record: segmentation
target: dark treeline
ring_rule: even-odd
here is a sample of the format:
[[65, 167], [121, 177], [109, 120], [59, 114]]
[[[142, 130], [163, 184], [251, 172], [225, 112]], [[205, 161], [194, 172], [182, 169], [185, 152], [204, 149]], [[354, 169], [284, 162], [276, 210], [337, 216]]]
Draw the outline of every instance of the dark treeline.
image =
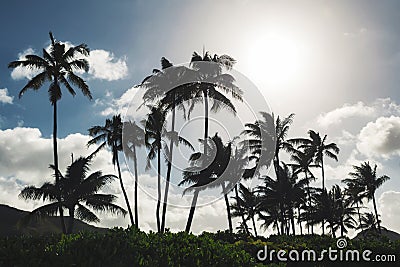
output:
[[[227, 224], [230, 232], [234, 232], [232, 217], [239, 217], [238, 232], [258, 236], [257, 220], [263, 228], [281, 235], [312, 234], [320, 231], [324, 234], [330, 233], [334, 238], [338, 232], [343, 236], [351, 229], [373, 229], [379, 233], [381, 226], [374, 193], [390, 177], [377, 175], [376, 164], [364, 162], [343, 178], [343, 184], [326, 188], [325, 160], [338, 160], [339, 150], [337, 144], [328, 142], [328, 137], [310, 129], [304, 138], [288, 138], [289, 129], [294, 117], [294, 113], [284, 118], [262, 111], [258, 120], [246, 123], [239, 137], [224, 141], [217, 133], [211, 133], [209, 128], [209, 112], [219, 112], [223, 109], [233, 114], [237, 112], [234, 101], [243, 101], [245, 94], [235, 83], [235, 78], [227, 72], [237, 63], [231, 56], [193, 53], [188, 67], [174, 65], [165, 58], [161, 58], [161, 69], [156, 69], [137, 86], [144, 91], [142, 108], [147, 106], [149, 113], [142, 121], [124, 120], [118, 114], [105, 121], [104, 125], [90, 127], [88, 133], [92, 137], [87, 146], [98, 145], [92, 154], [74, 160], [63, 175], [58, 164], [57, 133], [57, 103], [62, 96], [61, 87], [75, 96], [74, 87], [79, 88], [86, 97], [92, 98], [89, 88], [85, 81], [76, 74], [77, 70], [89, 71], [88, 61], [78, 56], [87, 56], [90, 50], [84, 43], [68, 49], [50, 33], [51, 42], [50, 51], [43, 50], [42, 56], [28, 54], [24, 60], [9, 63], [10, 69], [20, 66], [42, 70], [38, 75], [32, 78], [20, 92], [20, 98], [28, 89], [37, 90], [48, 84], [49, 100], [54, 109], [53, 132], [54, 182], [47, 182], [40, 187], [28, 186], [19, 195], [25, 199], [42, 199], [51, 203], [33, 210], [28, 219], [45, 215], [59, 215], [63, 233], [72, 233], [74, 217], [90, 222], [100, 221], [93, 211], [108, 211], [129, 216], [131, 226], [139, 227], [138, 169], [137, 150], [143, 147], [147, 148], [147, 171], [151, 166], [151, 162], [156, 161], [157, 177], [157, 199], [155, 219], [158, 232], [166, 232], [169, 187], [175, 148], [179, 146], [186, 146], [193, 150], [188, 166], [182, 173], [181, 186], [186, 186], [184, 193], [192, 192], [193, 196], [185, 231], [190, 232], [200, 192], [211, 188], [221, 188], [227, 212]], [[176, 131], [176, 110], [183, 111], [185, 119], [189, 120], [194, 108], [200, 105], [204, 110], [204, 129], [200, 140], [202, 151], [195, 151], [192, 145]], [[112, 156], [110, 160], [116, 168], [116, 175], [104, 175], [99, 171], [89, 174], [90, 163], [101, 149], [108, 149]], [[120, 158], [122, 153], [134, 163], [134, 199], [128, 196], [121, 171]], [[97, 192], [113, 179], [118, 179], [128, 211], [114, 204], [116, 196], [109, 194], [101, 194]], [[162, 174], [162, 163], [166, 165], [166, 185], [163, 193], [161, 184]], [[260, 179], [260, 185], [251, 189], [245, 185], [252, 179]], [[373, 201], [373, 212], [362, 212], [367, 201]], [[64, 220], [64, 211], [68, 211], [71, 220], [66, 224]], [[312, 187], [318, 179], [322, 187]], [[270, 166], [272, 170], [269, 175], [263, 174]], [[166, 118], [169, 113], [173, 115], [169, 122]], [[287, 163], [280, 158], [290, 158]]]

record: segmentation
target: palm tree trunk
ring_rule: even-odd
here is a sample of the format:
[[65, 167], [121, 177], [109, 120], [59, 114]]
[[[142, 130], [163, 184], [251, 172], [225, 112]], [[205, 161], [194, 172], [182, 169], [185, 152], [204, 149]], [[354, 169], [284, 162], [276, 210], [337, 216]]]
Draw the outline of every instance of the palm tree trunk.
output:
[[251, 217], [254, 230], [255, 236], [256, 238], [258, 235], [257, 230], [255, 222], [254, 215], [252, 216]]
[[188, 219], [185, 230], [186, 233], [189, 233], [190, 231], [191, 225], [193, 220], [193, 216], [195, 211], [196, 206], [199, 193], [198, 189], [197, 191], [196, 189], [193, 196], [192, 202]]
[[378, 229], [379, 233], [381, 233], [380, 222], [378, 215], [376, 203], [375, 197], [375, 193], [373, 196], [373, 202], [374, 210], [376, 218]]
[[[244, 219], [243, 209], [240, 203], [240, 202], [237, 201], [237, 203], [241, 216], [242, 222], [245, 228], [246, 234], [248, 235], [250, 234], [249, 231], [245, 218]], [[236, 198], [237, 200], [239, 199], [238, 188], [237, 190], [238, 184], [236, 184], [235, 187], [235, 192]]]
[[295, 223], [293, 211], [292, 209], [291, 214], [291, 219], [292, 229], [293, 235], [296, 235], [295, 227]]
[[74, 223], [74, 208], [70, 208], [69, 211], [69, 220], [67, 234], [71, 234], [73, 229]]
[[362, 221], [360, 212], [360, 208], [358, 202], [356, 202], [356, 206], [359, 220], [361, 231], [363, 234], [364, 235], [366, 234], [362, 231], [364, 230], [362, 225]]
[[302, 224], [300, 218], [300, 207], [298, 207], [298, 218], [297, 218], [300, 230], [300, 234], [303, 235], [303, 233]]
[[117, 167], [119, 178], [121, 189], [123, 193], [124, 197], [127, 207], [131, 223], [132, 227], [134, 224], [134, 223], [132, 211], [130, 206], [128, 197], [122, 180], [122, 176], [119, 162], [118, 151], [113, 152], [116, 153], [116, 157], [115, 155]]
[[[57, 134], [57, 102], [56, 100], [53, 104], [53, 154], [55, 170], [55, 174], [56, 184], [58, 183], [60, 178], [58, 172], [59, 168], [58, 159], [58, 155]], [[60, 219], [61, 227], [64, 234], [67, 233], [64, 218], [62, 205], [59, 206]], [[57, 197], [58, 202], [61, 203], [61, 193], [60, 191]]]
[[[325, 187], [325, 180], [324, 171], [323, 156], [321, 158], [321, 163], [322, 179], [322, 188], [324, 191]], [[323, 236], [325, 232], [324, 226], [325, 222], [323, 218], [322, 221], [322, 232]]]
[[230, 207], [228, 197], [227, 195], [229, 194], [226, 192], [225, 193], [226, 189], [224, 183], [221, 184], [224, 196], [225, 204], [226, 204], [227, 214], [228, 221], [229, 231], [231, 234], [233, 231], [232, 224], [232, 220], [230, 211]]
[[[170, 143], [170, 147], [168, 163], [167, 169], [166, 184], [164, 194], [164, 200], [163, 204], [162, 215], [161, 232], [164, 232], [165, 228], [166, 215], [168, 196], [170, 179], [171, 175], [172, 166], [173, 146], [173, 141], [171, 138]], [[174, 132], [175, 124], [175, 115], [176, 117], [175, 110], [175, 106], [172, 110], [172, 120], [171, 131]], [[175, 99], [175, 97], [172, 98]]]
[[135, 193], [134, 193], [135, 211], [135, 219], [136, 227], [139, 228], [138, 211], [138, 177], [137, 164], [136, 147], [134, 144], [132, 149], [133, 153], [134, 169], [135, 179], [135, 183], [134, 187]]
[[157, 164], [158, 170], [157, 194], [157, 200], [156, 215], [157, 225], [157, 229], [159, 233], [161, 232], [160, 217], [161, 196], [161, 149], [159, 146], [157, 153], [158, 153]]
[[336, 238], [336, 234], [334, 230], [333, 224], [331, 225], [332, 237], [335, 238]]
[[207, 146], [208, 134], [209, 120], [208, 122], [209, 114], [208, 101], [208, 97], [207, 90], [205, 89], [203, 90], [204, 100], [204, 112], [205, 116], [204, 133], [204, 141], [206, 142], [204, 148], [204, 154], [206, 158], [207, 156]]

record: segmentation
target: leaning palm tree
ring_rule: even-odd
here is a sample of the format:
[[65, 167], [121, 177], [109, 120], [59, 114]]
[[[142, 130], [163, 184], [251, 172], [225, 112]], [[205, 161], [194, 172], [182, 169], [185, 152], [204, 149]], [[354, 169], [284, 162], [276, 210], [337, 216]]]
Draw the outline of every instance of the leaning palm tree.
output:
[[[114, 213], [119, 213], [125, 215], [126, 211], [113, 203], [116, 199], [116, 195], [98, 193], [102, 188], [113, 180], [117, 176], [111, 175], [103, 175], [100, 170], [89, 175], [91, 157], [81, 157], [75, 160], [67, 169], [64, 177], [58, 170], [59, 180], [54, 183], [46, 182], [41, 187], [29, 186], [24, 188], [21, 192], [19, 196], [25, 200], [29, 199], [36, 200], [41, 199], [50, 203], [35, 209], [23, 220], [26, 224], [30, 219], [55, 215], [60, 208], [66, 208], [69, 212], [69, 220], [67, 230], [68, 235], [72, 233], [75, 219], [75, 217], [87, 222], [99, 222], [100, 220], [89, 208], [95, 211], [108, 211]], [[50, 165], [52, 169], [57, 171], [54, 165]], [[59, 192], [61, 192], [61, 201], [59, 201]]]
[[135, 225], [132, 212], [122, 178], [121, 170], [120, 166], [118, 153], [123, 150], [122, 143], [122, 131], [123, 125], [120, 114], [114, 115], [112, 119], [106, 119], [105, 126], [94, 126], [89, 129], [89, 135], [94, 138], [88, 141], [87, 145], [89, 146], [100, 143], [99, 147], [95, 151], [92, 155], [94, 155], [100, 151], [108, 146], [111, 150], [112, 154], [112, 162], [114, 166], [117, 166], [118, 176], [120, 184], [124, 197], [127, 207], [130, 219], [131, 225]]
[[[198, 196], [201, 190], [223, 186], [225, 185], [226, 180], [222, 177], [228, 166], [231, 152], [231, 143], [225, 146], [219, 136], [216, 134], [211, 138], [205, 140], [199, 139], [203, 146], [207, 146], [208, 148], [203, 150], [208, 152], [207, 156], [203, 152], [198, 152], [191, 155], [190, 159], [190, 167], [186, 168], [183, 173], [183, 179], [178, 185], [193, 184], [184, 190], [183, 195], [187, 192], [194, 191], [192, 202], [185, 230], [188, 233], [190, 230], [193, 218], [197, 203]], [[227, 208], [228, 221], [231, 227], [229, 204], [227, 200], [226, 191], [223, 187], [223, 192]]]
[[[77, 95], [72, 86], [78, 87], [86, 97], [92, 100], [92, 96], [88, 86], [84, 80], [73, 72], [81, 70], [88, 72], [89, 66], [88, 61], [82, 58], [78, 59], [79, 54], [85, 56], [89, 56], [89, 50], [86, 44], [81, 44], [77, 46], [73, 46], [66, 50], [65, 44], [55, 40], [52, 33], [50, 32], [51, 45], [49, 51], [43, 50], [43, 56], [33, 55], [26, 55], [25, 60], [13, 61], [8, 64], [9, 68], [25, 67], [31, 69], [39, 70], [41, 72], [31, 79], [22, 89], [19, 94], [20, 99], [25, 92], [31, 89], [36, 91], [40, 89], [46, 82], [50, 82], [49, 89], [49, 99], [53, 107], [53, 149], [54, 165], [57, 170], [58, 167], [57, 130], [57, 103], [62, 97], [61, 86], [64, 86], [73, 96]], [[66, 231], [62, 209], [60, 208], [59, 212], [60, 214], [61, 224], [64, 234]], [[57, 172], [55, 172], [55, 180], [58, 181], [59, 177]]]
[[378, 177], [376, 171], [377, 167], [376, 163], [373, 168], [369, 162], [365, 162], [358, 166], [353, 166], [354, 171], [349, 173], [351, 177], [353, 182], [359, 187], [363, 189], [360, 195], [364, 198], [367, 198], [368, 201], [372, 199], [374, 208], [375, 216], [377, 223], [379, 232], [381, 232], [380, 223], [375, 197], [375, 193], [378, 188], [385, 182], [391, 178], [385, 175], [383, 175]]
[[346, 185], [345, 192], [347, 199], [347, 201], [349, 201], [351, 205], [355, 205], [356, 207], [357, 212], [359, 221], [359, 226], [362, 231], [363, 231], [362, 224], [362, 220], [360, 210], [362, 208], [363, 202], [363, 197], [361, 193], [363, 192], [363, 188], [361, 187], [350, 178], [349, 178], [342, 180]]
[[139, 229], [138, 200], [138, 182], [137, 155], [137, 149], [145, 145], [145, 141], [144, 130], [138, 125], [133, 121], [129, 121], [124, 123], [123, 130], [123, 141], [122, 146], [123, 144], [123, 150], [126, 157], [132, 159], [134, 164], [134, 174], [135, 176], [134, 189], [135, 217], [134, 221]]

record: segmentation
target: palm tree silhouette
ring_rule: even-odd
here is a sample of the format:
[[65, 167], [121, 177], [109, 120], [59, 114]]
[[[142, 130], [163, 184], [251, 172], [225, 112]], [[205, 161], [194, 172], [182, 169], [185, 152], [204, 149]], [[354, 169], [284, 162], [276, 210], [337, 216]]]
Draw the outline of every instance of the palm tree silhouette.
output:
[[[243, 92], [235, 85], [235, 78], [231, 75], [227, 73], [223, 73], [223, 68], [230, 70], [236, 62], [233, 58], [227, 55], [223, 55], [219, 56], [215, 54], [212, 58], [207, 51], [202, 57], [198, 53], [194, 52], [191, 59], [190, 65], [193, 70], [195, 70], [195, 76], [198, 82], [191, 85], [191, 89], [192, 95], [190, 96], [191, 104], [189, 110], [189, 116], [194, 107], [201, 99], [204, 104], [204, 114], [205, 118], [204, 125], [204, 140], [208, 140], [209, 106], [209, 100], [212, 101], [211, 111], [215, 112], [219, 111], [222, 107], [228, 110], [233, 114], [236, 114], [236, 109], [230, 100], [218, 91], [221, 90], [226, 93], [230, 93], [233, 98], [242, 101], [242, 96]], [[207, 145], [203, 154], [207, 155]], [[189, 99], [181, 99], [185, 101]]]
[[[57, 171], [58, 167], [57, 131], [57, 103], [62, 97], [61, 84], [67, 89], [69, 93], [74, 96], [77, 94], [71, 85], [78, 87], [86, 97], [92, 100], [92, 96], [88, 86], [85, 81], [73, 72], [79, 70], [89, 71], [89, 65], [86, 59], [78, 59], [77, 55], [89, 56], [89, 49], [86, 44], [81, 44], [77, 46], [73, 46], [66, 50], [65, 44], [55, 40], [51, 31], [49, 32], [51, 43], [49, 52], [44, 49], [42, 57], [35, 55], [26, 55], [25, 60], [13, 61], [8, 64], [8, 68], [16, 68], [21, 66], [32, 69], [40, 70], [41, 72], [31, 79], [28, 82], [22, 89], [19, 94], [20, 99], [25, 92], [31, 89], [35, 91], [40, 89], [46, 82], [51, 82], [48, 90], [49, 94], [49, 99], [53, 107], [53, 151], [54, 165]], [[62, 209], [60, 208], [59, 212], [60, 214], [61, 226], [64, 233], [66, 232]], [[59, 179], [58, 173], [55, 171], [55, 179], [57, 183]]]
[[369, 162], [365, 162], [358, 166], [353, 166], [354, 171], [349, 173], [349, 175], [356, 186], [362, 188], [362, 192], [360, 194], [363, 198], [367, 198], [368, 201], [372, 199], [374, 208], [375, 215], [379, 232], [381, 232], [380, 223], [375, 197], [375, 193], [378, 188], [385, 182], [391, 178], [385, 175], [383, 175], [378, 177], [376, 171], [377, 167], [376, 163], [373, 168]]
[[[46, 182], [41, 187], [29, 186], [25, 187], [21, 192], [19, 196], [25, 200], [30, 199], [34, 200], [43, 199], [43, 201], [49, 201], [50, 203], [35, 209], [24, 219], [24, 223], [28, 222], [33, 218], [38, 217], [55, 215], [60, 208], [68, 209], [69, 213], [69, 219], [67, 231], [68, 234], [72, 233], [74, 224], [75, 217], [87, 222], [99, 222], [100, 220], [89, 208], [98, 211], [108, 211], [114, 213], [120, 213], [126, 215], [126, 210], [112, 203], [116, 200], [116, 196], [111, 194], [101, 194], [97, 193], [103, 187], [117, 177], [113, 175], [103, 175], [101, 171], [94, 172], [89, 175], [90, 165], [91, 158], [80, 157], [67, 167], [65, 177], [58, 170], [59, 180], [54, 183]], [[51, 164], [51, 168], [56, 171], [55, 166]], [[61, 201], [59, 201], [59, 195], [61, 195]]]
[[[183, 66], [174, 66], [169, 60], [162, 56], [161, 61], [161, 69], [154, 69], [153, 74], [146, 77], [139, 86], [144, 88], [146, 91], [143, 96], [143, 104], [155, 106], [159, 105], [163, 110], [172, 112], [171, 128], [171, 132], [175, 132], [176, 108], [181, 108], [184, 112], [184, 117], [186, 117], [185, 113], [184, 100], [189, 99], [192, 93], [190, 89], [193, 82], [188, 74], [190, 70]], [[162, 209], [161, 228], [161, 232], [164, 232], [165, 228], [166, 214], [170, 181], [172, 168], [174, 142], [171, 138], [169, 146], [169, 151], [167, 163], [167, 168], [166, 185], [164, 191], [164, 200]], [[181, 99], [179, 102], [178, 97]]]
[[371, 213], [366, 213], [362, 215], [361, 220], [359, 227], [360, 229], [368, 231], [374, 231], [374, 232], [378, 231], [377, 220], [374, 214], [375, 213], [369, 212]]
[[[288, 164], [286, 165], [291, 166], [296, 173], [304, 173], [304, 178], [306, 179], [307, 183], [307, 191], [308, 205], [311, 206], [312, 204], [311, 199], [310, 182], [315, 180], [315, 178], [313, 174], [310, 169], [310, 168], [314, 167], [318, 167], [318, 165], [311, 164], [313, 163], [313, 154], [305, 152], [296, 149], [292, 151], [291, 159], [293, 163]], [[309, 224], [307, 225], [308, 233], [310, 233], [310, 226], [311, 228], [311, 232], [313, 232], [313, 227]], [[304, 218], [307, 220], [308, 222], [308, 218]]]
[[293, 119], [295, 114], [292, 113], [285, 118], [283, 120], [278, 116], [275, 122], [275, 133], [276, 138], [275, 140], [276, 142], [275, 147], [274, 162], [275, 172], [277, 176], [279, 173], [279, 168], [280, 162], [279, 153], [282, 149], [290, 153], [292, 152], [293, 148], [291, 143], [286, 141], [286, 139], [291, 123], [292, 125]]
[[123, 123], [123, 135], [122, 133], [123, 141], [123, 150], [126, 157], [132, 159], [134, 164], [135, 186], [134, 185], [135, 194], [134, 192], [135, 213], [135, 217], [134, 221], [139, 229], [138, 200], [138, 177], [137, 154], [137, 149], [145, 145], [145, 139], [144, 130], [138, 125], [133, 121], [128, 121]]
[[[207, 156], [201, 152], [193, 153], [190, 158], [191, 166], [185, 169], [183, 173], [183, 179], [178, 185], [193, 184], [185, 189], [183, 193], [184, 194], [189, 191], [194, 191], [194, 194], [185, 231], [189, 232], [190, 230], [196, 206], [198, 197], [200, 191], [209, 188], [221, 186], [226, 182], [226, 179], [221, 178], [228, 166], [231, 153], [231, 143], [224, 145], [221, 138], [220, 138], [217, 133], [212, 137], [205, 140], [199, 139], [203, 146], [207, 146], [208, 148], [203, 150], [208, 152]], [[227, 191], [223, 186], [223, 193], [227, 207], [228, 221], [231, 228], [229, 202], [227, 202]]]
[[112, 119], [106, 119], [105, 126], [94, 126], [89, 129], [89, 135], [94, 138], [90, 139], [87, 145], [89, 146], [100, 143], [99, 147], [95, 151], [92, 155], [96, 155], [99, 151], [107, 146], [111, 149], [112, 155], [112, 162], [114, 166], [117, 166], [118, 176], [120, 184], [124, 197], [127, 207], [132, 227], [135, 223], [132, 212], [122, 178], [121, 170], [120, 166], [118, 153], [123, 150], [122, 143], [122, 131], [123, 125], [120, 114], [112, 116]]
[[233, 197], [236, 202], [231, 207], [233, 211], [232, 215], [235, 217], [244, 216], [245, 218], [242, 224], [247, 230], [247, 226], [243, 225], [249, 220], [251, 220], [253, 225], [254, 233], [256, 237], [258, 236], [255, 221], [255, 216], [258, 212], [258, 208], [259, 198], [255, 190], [251, 190], [250, 188], [243, 185], [244, 184], [239, 184], [239, 188], [240, 196], [238, 197]]
[[359, 221], [359, 226], [361, 230], [363, 230], [362, 225], [362, 220], [360, 210], [363, 204], [363, 197], [361, 194], [363, 190], [364, 189], [356, 184], [351, 178], [348, 178], [341, 181], [346, 184], [345, 193], [347, 197], [347, 199], [350, 203], [350, 205], [356, 205], [357, 212]]
[[166, 139], [172, 140], [173, 144], [183, 143], [193, 149], [192, 145], [185, 139], [180, 136], [174, 131], [167, 132], [165, 126], [165, 119], [166, 111], [159, 106], [150, 107], [151, 111], [148, 115], [147, 121], [142, 121], [145, 126], [145, 144], [149, 151], [147, 158], [147, 164], [146, 168], [147, 170], [151, 168], [151, 162], [157, 155], [157, 203], [156, 212], [157, 228], [158, 232], [161, 232], [160, 210], [161, 204], [161, 150], [164, 148], [165, 151], [167, 151], [167, 155], [170, 155], [168, 146], [165, 144]]

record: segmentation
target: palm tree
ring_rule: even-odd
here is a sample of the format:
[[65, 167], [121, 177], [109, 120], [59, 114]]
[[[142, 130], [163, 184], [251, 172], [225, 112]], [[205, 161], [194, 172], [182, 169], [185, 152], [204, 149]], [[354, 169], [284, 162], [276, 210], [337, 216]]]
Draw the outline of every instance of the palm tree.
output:
[[182, 143], [188, 146], [192, 149], [194, 149], [190, 143], [185, 139], [178, 135], [176, 131], [167, 132], [165, 126], [165, 113], [167, 112], [157, 105], [156, 107], [151, 107], [151, 111], [148, 116], [147, 120], [143, 122], [145, 126], [145, 144], [149, 151], [147, 158], [147, 164], [146, 169], [150, 169], [151, 165], [151, 161], [157, 156], [157, 203], [156, 212], [157, 228], [158, 232], [161, 232], [160, 210], [161, 204], [161, 150], [164, 148], [165, 151], [169, 151], [169, 149], [165, 142], [165, 138], [166, 139], [172, 140], [174, 144]]
[[361, 194], [363, 190], [363, 188], [359, 186], [350, 178], [349, 179], [345, 179], [341, 182], [343, 182], [346, 184], [345, 193], [347, 197], [347, 199], [350, 203], [352, 205], [356, 205], [357, 212], [359, 220], [360, 229], [363, 230], [362, 225], [362, 220], [360, 210], [362, 204], [363, 206], [363, 202], [362, 200], [363, 196]]
[[338, 185], [334, 185], [330, 191], [329, 194], [331, 201], [332, 209], [333, 211], [331, 215], [333, 218], [333, 222], [335, 226], [332, 227], [333, 233], [332, 233], [335, 238], [334, 230], [336, 232], [336, 228], [340, 228], [341, 236], [348, 232], [347, 228], [353, 229], [356, 228], [356, 222], [353, 217], [357, 211], [352, 207], [352, 203], [347, 198], [346, 200], [346, 195], [341, 189]]
[[322, 181], [322, 189], [326, 188], [325, 187], [325, 183], [324, 160], [324, 156], [334, 159], [336, 161], [338, 161], [337, 155], [340, 151], [337, 145], [333, 143], [326, 144], [327, 135], [321, 138], [320, 134], [310, 129], [308, 132], [310, 138], [306, 139], [302, 138], [292, 139], [289, 142], [292, 144], [300, 144], [299, 147], [300, 149], [304, 149], [305, 152], [313, 154], [315, 163], [321, 167]]
[[286, 141], [286, 138], [291, 124], [292, 124], [295, 113], [294, 115], [293, 113], [288, 116], [282, 120], [279, 116], [277, 118], [275, 124], [275, 134], [276, 138], [275, 140], [276, 142], [275, 147], [274, 162], [275, 172], [277, 176], [279, 172], [279, 166], [280, 162], [279, 153], [282, 149], [290, 153], [292, 152], [293, 148], [291, 143]]
[[[258, 211], [258, 207], [259, 199], [255, 191], [247, 187], [240, 183], [239, 186], [240, 197], [232, 197], [235, 199], [236, 203], [232, 205], [233, 215], [234, 217], [245, 216], [245, 220], [241, 223], [246, 225], [246, 221], [251, 220], [253, 225], [254, 233], [256, 237], [258, 236], [256, 227], [255, 222], [255, 216]], [[244, 227], [247, 228], [247, 226]]]
[[[209, 100], [212, 100], [211, 111], [217, 112], [222, 106], [233, 114], [236, 114], [236, 109], [229, 99], [219, 92], [220, 89], [226, 93], [230, 93], [233, 98], [242, 101], [242, 96], [243, 92], [235, 85], [235, 78], [229, 74], [223, 72], [223, 68], [230, 70], [236, 62], [233, 58], [227, 55], [223, 55], [219, 56], [215, 54], [212, 58], [207, 51], [202, 57], [198, 53], [194, 52], [192, 56], [190, 65], [196, 72], [197, 83], [193, 83], [191, 91], [193, 92], [191, 99], [192, 103], [189, 110], [189, 114], [201, 97], [204, 104], [204, 114], [205, 118], [204, 131], [204, 140], [208, 139]], [[203, 154], [207, 155], [207, 145]]]
[[131, 225], [135, 225], [135, 223], [127, 194], [123, 183], [118, 153], [123, 150], [122, 143], [122, 131], [123, 125], [120, 114], [112, 116], [112, 119], [106, 119], [105, 126], [94, 126], [89, 129], [89, 135], [94, 138], [90, 139], [87, 145], [89, 146], [100, 143], [99, 147], [96, 150], [93, 154], [94, 155], [107, 146], [111, 149], [112, 155], [112, 162], [114, 166], [117, 166], [118, 176], [120, 184], [124, 197], [127, 207], [130, 219]]
[[255, 160], [258, 168], [264, 167], [268, 168], [270, 166], [271, 160], [275, 157], [276, 135], [274, 122], [274, 118], [268, 113], [264, 112], [260, 112], [262, 118], [254, 122], [256, 123], [246, 123], [245, 125], [246, 129], [241, 133], [247, 135], [250, 139], [244, 140], [243, 144], [249, 149], [252, 155], [248, 160]]
[[[185, 189], [183, 193], [194, 191], [194, 194], [188, 219], [185, 230], [186, 232], [190, 232], [190, 230], [196, 206], [199, 193], [202, 190], [219, 186], [221, 186], [227, 181], [223, 178], [221, 178], [228, 166], [231, 153], [231, 143], [225, 146], [219, 136], [216, 133], [213, 137], [206, 140], [200, 140], [203, 145], [209, 147], [203, 150], [208, 152], [207, 156], [203, 152], [198, 152], [191, 155], [190, 160], [190, 167], [186, 168], [183, 173], [183, 179], [178, 185], [193, 184]], [[228, 220], [230, 223], [229, 216], [230, 218], [229, 203], [227, 203], [225, 195], [227, 192], [223, 189], [225, 200], [227, 206]]]
[[354, 171], [349, 173], [352, 179], [356, 186], [361, 188], [364, 190], [360, 193], [363, 198], [367, 198], [367, 200], [373, 200], [374, 211], [377, 222], [379, 232], [381, 232], [380, 223], [375, 197], [375, 193], [378, 188], [385, 182], [391, 178], [385, 175], [383, 175], [378, 177], [376, 171], [377, 167], [376, 163], [373, 168], [369, 162], [365, 162], [358, 166], [353, 166]]
[[[49, 52], [43, 49], [43, 56], [33, 55], [26, 55], [25, 60], [13, 61], [8, 64], [8, 68], [16, 68], [21, 66], [26, 68], [40, 70], [41, 72], [31, 79], [28, 82], [22, 89], [19, 94], [20, 99], [25, 92], [31, 89], [35, 91], [40, 89], [46, 82], [50, 82], [49, 89], [49, 99], [53, 107], [53, 151], [54, 165], [57, 171], [58, 167], [57, 130], [57, 103], [61, 98], [62, 94], [61, 89], [62, 84], [74, 97], [76, 93], [72, 86], [73, 85], [79, 88], [86, 97], [92, 100], [92, 96], [88, 86], [85, 81], [74, 73], [74, 71], [83, 70], [87, 72], [90, 67], [86, 59], [78, 59], [77, 55], [89, 56], [89, 50], [86, 44], [82, 44], [70, 47], [66, 52], [65, 48], [65, 44], [55, 40], [52, 33], [50, 32], [51, 45]], [[66, 231], [62, 210], [60, 207], [59, 211], [62, 229], [65, 234]], [[56, 171], [55, 176], [56, 182], [60, 179]]]
[[[116, 200], [116, 196], [111, 194], [102, 194], [96, 193], [103, 187], [117, 177], [113, 175], [102, 175], [101, 170], [88, 175], [91, 158], [81, 157], [75, 160], [67, 169], [64, 177], [58, 170], [59, 180], [54, 183], [46, 182], [41, 187], [29, 186], [24, 188], [21, 192], [19, 196], [25, 200], [29, 199], [36, 200], [41, 199], [50, 203], [35, 209], [24, 219], [25, 223], [35, 217], [41, 217], [45, 215], [50, 216], [55, 215], [60, 208], [66, 208], [69, 212], [69, 219], [67, 231], [68, 234], [72, 233], [75, 217], [87, 222], [99, 222], [100, 220], [89, 208], [98, 211], [108, 211], [114, 213], [120, 213], [126, 215], [126, 210], [112, 203]], [[54, 165], [51, 165], [52, 170], [56, 170]], [[61, 194], [61, 201], [58, 200]]]
[[[308, 205], [310, 206], [312, 205], [311, 201], [310, 182], [315, 180], [315, 178], [313, 174], [310, 169], [310, 168], [314, 167], [318, 167], [318, 165], [311, 164], [313, 163], [313, 154], [305, 152], [296, 149], [292, 151], [291, 159], [293, 163], [287, 164], [287, 165], [292, 167], [294, 171], [294, 172], [298, 173], [302, 172], [304, 173], [304, 177], [307, 181], [307, 189]], [[310, 231], [310, 224], [308, 224], [308, 234]], [[313, 232], [312, 225], [311, 227], [311, 231]], [[308, 220], [308, 218], [305, 219]]]
[[133, 121], [124, 122], [124, 123], [123, 130], [122, 138], [123, 136], [123, 149], [125, 156], [133, 160], [134, 166], [135, 184], [134, 188], [135, 192], [134, 194], [135, 210], [135, 217], [134, 221], [139, 229], [138, 206], [138, 186], [137, 153], [137, 149], [145, 145], [145, 139], [144, 130], [138, 125]]
[[375, 217], [374, 213], [370, 212], [371, 213], [366, 213], [361, 217], [361, 221], [359, 227], [363, 230], [368, 230], [376, 232], [378, 230], [376, 217]]

